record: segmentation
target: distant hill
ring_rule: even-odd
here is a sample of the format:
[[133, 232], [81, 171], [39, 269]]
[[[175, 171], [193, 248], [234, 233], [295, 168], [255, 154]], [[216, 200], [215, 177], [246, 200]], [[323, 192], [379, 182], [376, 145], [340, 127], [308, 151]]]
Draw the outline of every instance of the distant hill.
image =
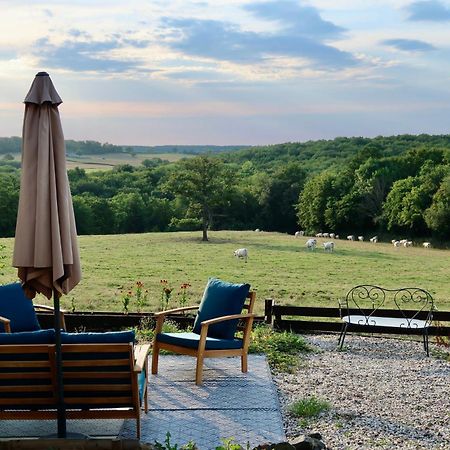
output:
[[[140, 154], [138, 153], [153, 154], [170, 153], [193, 154], [231, 152], [245, 148], [249, 146], [236, 146], [192, 145], [174, 145], [152, 146], [139, 146], [127, 145], [123, 146], [89, 140], [85, 141], [66, 140], [67, 153], [70, 155], [93, 155], [117, 153]], [[21, 137], [0, 137], [0, 154], [15, 154], [21, 151]]]

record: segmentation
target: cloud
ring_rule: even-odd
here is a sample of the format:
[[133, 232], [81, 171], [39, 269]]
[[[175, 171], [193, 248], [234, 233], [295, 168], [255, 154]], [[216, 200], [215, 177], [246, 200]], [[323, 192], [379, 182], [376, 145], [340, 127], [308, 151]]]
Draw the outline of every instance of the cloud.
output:
[[316, 8], [309, 6], [304, 6], [295, 1], [286, 0], [282, 1], [259, 2], [251, 3], [244, 6], [244, 9], [261, 18], [273, 21], [277, 21], [284, 29], [289, 29], [291, 33], [311, 37], [327, 38], [339, 36], [346, 30], [330, 22], [323, 20]]
[[417, 1], [412, 3], [406, 7], [406, 9], [409, 15], [407, 20], [416, 21], [434, 21], [439, 22], [450, 21], [450, 8], [446, 6], [437, 0], [426, 0], [422, 1]]
[[244, 31], [232, 23], [212, 20], [192, 19], [177, 19], [165, 18], [165, 25], [171, 27], [173, 31], [171, 39], [167, 44], [174, 49], [195, 56], [248, 64], [262, 62], [274, 56], [287, 56], [306, 59], [313, 62], [317, 66], [335, 69], [354, 65], [356, 61], [350, 53], [338, 49], [306, 35], [294, 33], [289, 29], [274, 33], [259, 33], [251, 31]]
[[[69, 39], [58, 45], [52, 44], [48, 38], [41, 38], [34, 43], [34, 54], [40, 58], [40, 63], [47, 67], [55, 67], [77, 71], [85, 71], [116, 72], [121, 73], [137, 67], [141, 63], [136, 60], [122, 60], [108, 57], [108, 52], [121, 48], [126, 45], [141, 48], [144, 46], [144, 41], [135, 41], [128, 39], [123, 40], [116, 38], [103, 41], [79, 41], [75, 39]], [[85, 33], [79, 32], [76, 30], [70, 30], [69, 35], [74, 38], [81, 36], [85, 38], [90, 36]]]
[[389, 39], [382, 41], [382, 44], [393, 47], [399, 50], [406, 51], [416, 51], [421, 52], [435, 50], [434, 46], [424, 41], [411, 39]]

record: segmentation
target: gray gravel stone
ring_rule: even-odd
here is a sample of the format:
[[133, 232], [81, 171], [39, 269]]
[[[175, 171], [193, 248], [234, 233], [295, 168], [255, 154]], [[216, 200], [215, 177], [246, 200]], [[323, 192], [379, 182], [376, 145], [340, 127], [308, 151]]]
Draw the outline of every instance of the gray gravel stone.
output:
[[[307, 362], [293, 374], [275, 374], [274, 378], [279, 394], [287, 437], [291, 439], [302, 434], [320, 432], [328, 448], [335, 450], [411, 450], [431, 449], [436, 450], [450, 450], [450, 363], [434, 357], [427, 357], [420, 342], [409, 339], [400, 339], [347, 335], [344, 351], [337, 351], [337, 335], [309, 335], [304, 338], [320, 351], [306, 356]], [[288, 406], [297, 400], [313, 396], [325, 399], [331, 403], [332, 408], [317, 418], [301, 421], [288, 413]]]

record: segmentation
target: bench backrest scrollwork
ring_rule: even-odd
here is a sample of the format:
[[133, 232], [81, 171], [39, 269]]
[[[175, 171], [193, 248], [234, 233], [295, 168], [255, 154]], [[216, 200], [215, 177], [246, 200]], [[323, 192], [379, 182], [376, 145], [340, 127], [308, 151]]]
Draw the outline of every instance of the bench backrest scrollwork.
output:
[[391, 310], [393, 316], [405, 319], [408, 328], [414, 327], [414, 319], [418, 319], [425, 320], [429, 326], [433, 318], [434, 304], [433, 299], [430, 293], [423, 289], [419, 288], [410, 288], [388, 289], [374, 285], [358, 285], [349, 290], [345, 298], [344, 303], [340, 305], [341, 309], [341, 314], [364, 316], [364, 325], [371, 325], [371, 317], [380, 316], [389, 317]]

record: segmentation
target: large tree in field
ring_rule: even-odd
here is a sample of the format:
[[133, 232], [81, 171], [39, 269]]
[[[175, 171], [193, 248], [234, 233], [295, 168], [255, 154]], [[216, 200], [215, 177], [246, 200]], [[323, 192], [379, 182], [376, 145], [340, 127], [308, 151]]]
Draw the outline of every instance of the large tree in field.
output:
[[227, 167], [221, 160], [203, 155], [196, 157], [182, 160], [171, 174], [166, 184], [166, 189], [172, 193], [181, 197], [187, 202], [191, 214], [196, 216], [202, 221], [202, 241], [208, 241], [208, 229], [212, 222], [214, 209], [226, 203], [232, 188], [232, 182], [231, 175]]

